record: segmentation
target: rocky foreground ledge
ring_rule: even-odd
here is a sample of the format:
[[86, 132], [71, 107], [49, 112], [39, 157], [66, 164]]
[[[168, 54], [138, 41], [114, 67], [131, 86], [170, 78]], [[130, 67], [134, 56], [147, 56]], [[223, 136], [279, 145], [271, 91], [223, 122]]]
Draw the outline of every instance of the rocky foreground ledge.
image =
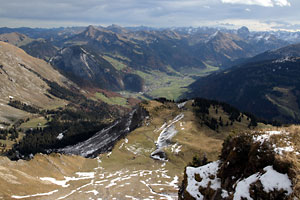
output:
[[245, 199], [249, 200], [256, 199], [300, 199], [299, 193], [300, 189], [299, 182], [299, 166], [300, 162], [299, 155], [299, 129], [293, 132], [282, 131], [269, 131], [243, 134], [234, 137], [230, 137], [224, 142], [222, 152], [219, 160], [214, 162], [207, 163], [204, 159], [199, 166], [190, 166], [186, 167], [182, 184], [179, 193], [179, 199], [221, 199], [234, 200]]

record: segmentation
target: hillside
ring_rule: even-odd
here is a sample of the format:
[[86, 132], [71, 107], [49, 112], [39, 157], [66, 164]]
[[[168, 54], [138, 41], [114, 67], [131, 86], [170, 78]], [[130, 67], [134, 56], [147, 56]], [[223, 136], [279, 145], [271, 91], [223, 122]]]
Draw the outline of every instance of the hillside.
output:
[[44, 39], [38, 38], [40, 39], [33, 39], [24, 34], [23, 34], [16, 32], [11, 32], [13, 33], [8, 33], [0, 34], [0, 41], [6, 42], [21, 48], [28, 54], [36, 58], [43, 59], [47, 61], [57, 53], [58, 49], [53, 43]]
[[143, 82], [142, 78], [135, 74], [131, 74], [127, 71], [123, 71], [119, 68], [117, 68], [104, 58], [101, 54], [94, 51], [90, 48], [85, 46], [72, 46], [60, 50], [56, 56], [51, 58], [50, 63], [55, 66], [67, 76], [79, 85], [85, 87], [98, 87], [98, 88], [116, 91], [123, 90], [127, 90], [131, 91], [138, 92], [143, 90]]
[[16, 46], [20, 46], [25, 45], [33, 41], [34, 40], [29, 37], [23, 34], [16, 32], [11, 32], [13, 33], [8, 33], [0, 34], [0, 41], [6, 42]]
[[[178, 184], [183, 180], [182, 173], [186, 165], [193, 160], [193, 156], [200, 157], [204, 155], [210, 160], [216, 160], [221, 150], [223, 140], [233, 131], [250, 130], [248, 126], [252, 120], [227, 104], [199, 99], [178, 104], [162, 99], [158, 101], [144, 102], [141, 106], [148, 111], [149, 116], [144, 119], [141, 127], [134, 130], [116, 142], [111, 152], [98, 155], [94, 159], [56, 154], [46, 155], [37, 154], [30, 160], [13, 162], [1, 157], [2, 166], [0, 172], [5, 172], [5, 176], [0, 177], [1, 182], [5, 183], [0, 185], [0, 192], [4, 198], [60, 199], [67, 198], [78, 199], [97, 198], [115, 198], [120, 199], [125, 198], [152, 199], [177, 199]], [[80, 155], [88, 155], [94, 144], [90, 143], [85, 145], [88, 149]], [[266, 126], [260, 124], [256, 127], [251, 126], [251, 130], [262, 128]], [[67, 148], [76, 150], [77, 146]], [[26, 187], [20, 187], [23, 183]], [[102, 130], [110, 130], [106, 128]]]
[[255, 56], [252, 58], [250, 58], [243, 62], [257, 62], [267, 60], [282, 59], [290, 57], [300, 57], [300, 44], [298, 43], [299, 44], [294, 44], [290, 45], [277, 49], [270, 50], [263, 53]]
[[55, 56], [59, 49], [50, 42], [43, 39], [38, 39], [24, 45], [20, 46], [25, 52], [34, 57], [48, 61], [51, 57]]
[[300, 118], [300, 112], [299, 108], [300, 98], [299, 94], [300, 86], [299, 78], [300, 73], [299, 69], [300, 60], [298, 57], [282, 58], [279, 57], [277, 60], [273, 60], [249, 63], [241, 66], [234, 67], [228, 70], [220, 72], [198, 80], [190, 86], [190, 90], [187, 94], [187, 96], [197, 96], [224, 101], [231, 104], [244, 111], [252, 112], [257, 116], [269, 120], [276, 120], [287, 123], [299, 122]]
[[[0, 151], [1, 155], [8, 155], [11, 159], [28, 158], [31, 153], [42, 152], [46, 152], [46, 148], [62, 147], [82, 141], [94, 134], [102, 128], [121, 115], [131, 109], [127, 108], [116, 105], [110, 105], [92, 97], [93, 93], [81, 89], [74, 83], [61, 74], [49, 64], [42, 60], [33, 57], [27, 54], [21, 49], [8, 43], [0, 42], [0, 146]], [[64, 138], [57, 137], [62, 131], [64, 134]], [[122, 99], [125, 103], [126, 105], [128, 100]], [[132, 105], [137, 104], [133, 100]], [[18, 151], [11, 149], [18, 149]]]
[[63, 76], [51, 66], [44, 61], [30, 56], [21, 49], [7, 43], [0, 42], [0, 86], [1, 90], [0, 103], [1, 110], [0, 117], [0, 121], [10, 123], [27, 114], [23, 112], [7, 105], [10, 100], [17, 100], [27, 104], [46, 109], [47, 108], [63, 106], [67, 102], [50, 94], [48, 91], [50, 89], [49, 82], [55, 82], [61, 86], [68, 87], [73, 84], [68, 79]]

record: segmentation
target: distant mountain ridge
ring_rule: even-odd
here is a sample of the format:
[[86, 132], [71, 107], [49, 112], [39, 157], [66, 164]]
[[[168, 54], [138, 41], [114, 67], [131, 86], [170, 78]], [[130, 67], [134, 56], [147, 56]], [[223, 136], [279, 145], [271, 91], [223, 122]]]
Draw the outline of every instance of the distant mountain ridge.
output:
[[[281, 47], [287, 45], [288, 43], [277, 38], [273, 35], [263, 36], [259, 39], [253, 36], [244, 38], [235, 33], [223, 32], [218, 30], [213, 33], [201, 33], [190, 34], [177, 32], [177, 29], [166, 29], [158, 31], [153, 30], [147, 31], [142, 30], [136, 31], [129, 31], [125, 28], [114, 25], [106, 28], [89, 26], [86, 30], [76, 35], [66, 38], [63, 43], [65, 45], [77, 45], [79, 44], [92, 45], [103, 52], [112, 53], [117, 53], [130, 59], [137, 67], [141, 68], [141, 64], [151, 68], [160, 68], [164, 65], [169, 65], [175, 69], [182, 67], [205, 67], [204, 62], [217, 66], [228, 65], [230, 62], [240, 58], [250, 57], [267, 50]], [[264, 39], [268, 36], [268, 40]]]
[[[95, 26], [48, 29], [40, 29], [20, 28], [16, 29], [0, 28], [0, 33], [5, 32], [10, 35], [12, 31], [20, 31], [33, 41], [20, 45], [27, 53], [35, 57], [44, 59], [62, 72], [66, 76], [82, 86], [116, 91], [141, 92], [146, 92], [145, 96], [156, 96], [165, 93], [175, 99], [186, 89], [181, 88], [189, 84], [198, 76], [204, 76], [216, 70], [231, 67], [236, 61], [248, 59], [267, 50], [279, 48], [288, 44], [288, 42], [276, 37], [274, 34], [266, 32], [250, 32], [245, 26], [238, 30], [231, 30], [216, 28], [164, 28], [158, 29], [146, 27], [127, 28], [113, 25], [107, 27]], [[161, 78], [172, 81], [165, 81], [160, 87], [157, 83]], [[178, 77], [185, 77], [180, 86], [176, 81]], [[87, 55], [82, 49], [89, 53]]]
[[[19, 32], [35, 39], [42, 38], [61, 48], [71, 44], [93, 44], [91, 40], [97, 41], [98, 47], [103, 51], [113, 51], [130, 58], [131, 57], [140, 68], [145, 63], [154, 67], [162, 67], [159, 65], [170, 65], [175, 68], [179, 68], [175, 65], [185, 66], [202, 67], [204, 62], [217, 66], [227, 65], [232, 61], [238, 58], [250, 57], [267, 50], [281, 47], [286, 45], [291, 41], [282, 38], [272, 32], [250, 32], [245, 26], [238, 30], [232, 30], [226, 29], [201, 27], [197, 28], [188, 27], [178, 28], [164, 28], [158, 29], [146, 27], [128, 28], [115, 25], [105, 27], [97, 26], [64, 28], [48, 29], [14, 28], [16, 29], [4, 28], [0, 28], [0, 33], [4, 33]], [[219, 51], [218, 46], [225, 50], [223, 54]], [[133, 55], [136, 51], [141, 55]], [[240, 32], [244, 30], [245, 34]], [[152, 60], [158, 60], [156, 63]], [[298, 38], [294, 35], [293, 38]]]
[[32, 42], [33, 39], [32, 39], [25, 35], [17, 32], [11, 32], [13, 33], [8, 33], [0, 34], [0, 41], [6, 42], [12, 44], [16, 46], [20, 46], [25, 45], [31, 42]]
[[260, 117], [271, 120], [278, 120], [284, 122], [300, 122], [300, 84], [299, 80], [300, 72], [300, 54], [298, 50], [300, 45], [296, 44], [281, 48], [277, 50], [269, 51], [249, 59], [245, 64], [199, 79], [190, 86], [190, 92], [187, 93], [187, 96], [197, 96], [220, 100], [231, 104], [244, 111], [248, 111], [253, 113]]

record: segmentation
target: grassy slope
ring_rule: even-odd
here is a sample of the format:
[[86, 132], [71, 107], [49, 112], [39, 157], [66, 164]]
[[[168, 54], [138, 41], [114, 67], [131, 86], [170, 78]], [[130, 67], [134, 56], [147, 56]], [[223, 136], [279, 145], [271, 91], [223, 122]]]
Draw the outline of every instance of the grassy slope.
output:
[[47, 122], [47, 120], [43, 117], [35, 117], [37, 118], [33, 118], [29, 120], [29, 121], [22, 124], [21, 124], [20, 128], [27, 130], [27, 129], [32, 128], [41, 127], [45, 127], [45, 126]]
[[126, 68], [127, 66], [123, 63], [109, 56], [103, 56], [104, 60], [105, 59], [113, 65], [117, 70], [121, 70]]
[[[114, 173], [123, 169], [131, 171], [140, 170], [149, 170], [154, 171], [160, 169], [167, 170], [167, 176], [173, 177], [178, 176], [180, 181], [183, 178], [182, 173], [185, 166], [192, 160], [193, 156], [197, 155], [201, 156], [205, 153], [209, 160], [216, 160], [220, 151], [223, 140], [231, 131], [245, 129], [249, 123], [245, 117], [241, 123], [237, 123], [233, 126], [222, 129], [222, 133], [215, 132], [206, 127], [199, 127], [194, 115], [191, 111], [191, 102], [189, 102], [187, 106], [188, 110], [183, 111], [185, 118], [175, 124], [176, 128], [179, 132], [177, 134], [172, 140], [172, 144], [165, 149], [168, 157], [168, 162], [156, 161], [150, 158], [150, 154], [155, 150], [155, 143], [161, 131], [155, 131], [165, 123], [172, 119], [181, 112], [175, 104], [164, 105], [155, 101], [150, 101], [150, 103], [144, 106], [150, 111], [150, 120], [148, 126], [146, 125], [134, 131], [124, 139], [119, 141], [113, 150], [111, 155], [102, 157], [102, 162], [101, 166], [109, 173]], [[154, 191], [160, 193], [177, 193], [177, 189], [164, 186], [157, 187], [157, 183], [160, 181], [164, 182], [165, 180], [160, 177], [150, 176], [152, 179], [148, 181]], [[130, 185], [135, 185], [137, 190], [144, 188], [140, 184], [140, 180], [146, 180], [140, 177], [139, 179], [130, 179]], [[177, 146], [181, 146], [181, 150], [178, 154], [171, 151], [171, 149], [177, 142]], [[151, 194], [148, 189], [142, 193], [142, 196], [137, 197], [144, 198]], [[219, 111], [219, 116], [222, 116], [224, 119], [229, 118], [221, 111]], [[134, 193], [131, 193], [136, 197], [138, 196]], [[129, 189], [126, 187], [123, 192]], [[156, 198], [160, 197], [152, 194]], [[210, 113], [214, 113], [212, 109]]]
[[108, 97], [101, 93], [97, 92], [96, 94], [95, 92], [95, 96], [98, 100], [99, 99], [104, 102], [111, 105], [116, 105], [127, 106], [127, 100], [125, 98], [119, 97]]
[[[198, 123], [192, 111], [192, 102], [188, 102], [185, 110], [178, 109], [176, 104], [172, 103], [163, 104], [156, 101], [150, 101], [145, 107], [150, 113], [150, 118], [146, 120], [144, 125], [131, 133], [124, 139], [120, 140], [115, 146], [111, 153], [100, 155], [97, 168], [97, 160], [71, 156], [60, 156], [56, 155], [44, 156], [39, 155], [32, 160], [28, 162], [23, 161], [13, 162], [1, 158], [0, 162], [5, 163], [0, 169], [0, 173], [4, 173], [8, 174], [3, 181], [0, 176], [0, 182], [8, 183], [0, 187], [0, 194], [8, 195], [24, 195], [49, 192], [58, 189], [58, 192], [50, 196], [39, 197], [38, 199], [57, 199], [65, 195], [70, 194], [67, 198], [78, 199], [86, 199], [95, 195], [87, 192], [95, 189], [99, 192], [98, 197], [112, 199], [112, 197], [119, 199], [123, 199], [125, 194], [143, 199], [147, 198], [152, 199], [166, 199], [163, 194], [168, 194], [175, 198], [177, 195], [177, 188], [170, 184], [177, 175], [181, 181], [184, 167], [191, 161], [194, 155], [202, 156], [205, 152], [209, 160], [216, 160], [221, 150], [222, 141], [232, 130], [245, 129], [249, 122], [244, 118], [241, 123], [234, 122], [234, 126], [223, 127], [219, 132], [213, 131], [205, 126], [201, 127]], [[168, 157], [168, 162], [154, 160], [149, 156], [155, 149], [155, 143], [160, 133], [157, 129], [181, 112], [186, 116], [174, 125], [179, 132], [172, 140], [170, 146], [166, 147], [165, 151]], [[60, 180], [64, 180], [64, 176], [72, 176], [77, 177], [75, 171], [91, 172], [95, 172], [96, 175], [94, 179], [70, 181], [70, 186], [65, 188], [45, 181], [41, 181], [38, 177], [52, 177]], [[225, 122], [227, 116], [220, 108], [217, 116], [212, 107], [209, 112], [217, 117], [222, 116]], [[176, 144], [182, 148], [179, 153], [172, 152], [172, 146]], [[27, 186], [15, 185], [11, 181], [15, 181]], [[114, 181], [117, 185], [111, 185]], [[152, 174], [145, 173], [150, 171]], [[13, 170], [19, 170], [19, 173]]]
[[279, 92], [281, 95], [281, 97], [278, 97], [274, 95], [268, 94], [266, 94], [266, 98], [275, 105], [277, 106], [281, 113], [288, 116], [292, 116], [293, 119], [299, 118], [299, 114], [300, 112], [299, 107], [297, 103], [297, 99], [293, 93], [292, 91], [293, 87], [287, 88], [279, 87], [275, 87], [274, 86], [273, 91]]
[[165, 73], [158, 71], [152, 71], [148, 73], [147, 73], [140, 71], [136, 71], [135, 73], [142, 77], [145, 81], [145, 93], [150, 96], [156, 98], [160, 97], [164, 97], [170, 99], [176, 99], [185, 92], [188, 90], [185, 87], [194, 82], [194, 79], [190, 77], [176, 74], [169, 75]]

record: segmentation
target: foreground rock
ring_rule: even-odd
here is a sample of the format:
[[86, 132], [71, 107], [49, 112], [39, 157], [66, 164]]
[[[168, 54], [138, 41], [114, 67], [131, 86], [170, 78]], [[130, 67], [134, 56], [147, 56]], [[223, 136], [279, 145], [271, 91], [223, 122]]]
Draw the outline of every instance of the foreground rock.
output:
[[[299, 187], [296, 167], [299, 163], [298, 155], [299, 157], [299, 150], [295, 149], [296, 143], [292, 143], [287, 140], [287, 134], [290, 139], [295, 135], [282, 131], [270, 131], [263, 133], [245, 134], [225, 140], [220, 158], [220, 160], [213, 162], [197, 167], [186, 167], [184, 178], [179, 194], [179, 199], [226, 199], [230, 200], [247, 199], [299, 199], [298, 191]], [[296, 160], [290, 159], [295, 157]], [[280, 148], [278, 141], [280, 141]]]

